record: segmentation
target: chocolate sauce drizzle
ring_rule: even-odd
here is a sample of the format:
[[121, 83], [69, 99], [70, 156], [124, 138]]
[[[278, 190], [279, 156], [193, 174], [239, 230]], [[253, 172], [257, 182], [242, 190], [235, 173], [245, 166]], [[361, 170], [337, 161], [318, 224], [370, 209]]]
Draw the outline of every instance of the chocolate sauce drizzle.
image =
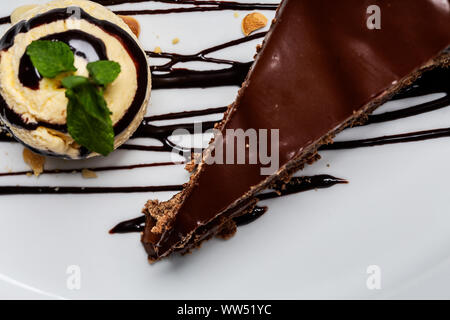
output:
[[1, 17], [0, 20], [0, 25], [11, 23], [11, 20], [10, 16], [5, 16], [7, 17]]
[[[156, 167], [170, 166], [177, 165], [182, 165], [186, 162], [160, 162], [158, 163], [148, 163], [131, 165], [117, 166], [107, 166], [101, 167], [89, 168], [89, 170], [96, 172], [112, 171], [129, 170], [145, 168]], [[76, 168], [74, 169], [62, 169], [44, 170], [41, 174], [71, 174], [82, 173], [83, 169], [88, 169], [86, 168]], [[10, 172], [0, 173], [0, 177], [17, 176], [27, 175], [33, 172], [30, 171], [19, 171], [15, 172]]]
[[[197, 12], [218, 11], [233, 10], [238, 11], [261, 10], [276, 10], [279, 4], [277, 3], [270, 4], [258, 3], [246, 3], [230, 1], [207, 1], [185, 0], [152, 0], [155, 2], [183, 5], [192, 5], [189, 7], [184, 7], [165, 9], [155, 9], [133, 10], [119, 10], [113, 11], [117, 14], [126, 15], [146, 15], [165, 14], [178, 13]], [[144, 2], [143, 0], [121, 1], [107, 0], [105, 1], [102, 0], [96, 1], [104, 5], [112, 5], [130, 2]]]
[[98, 194], [121, 193], [143, 193], [152, 192], [175, 191], [181, 191], [183, 187], [180, 185], [166, 185], [164, 186], [148, 186], [114, 187], [65, 187], [33, 186], [0, 186], [0, 195], [11, 195], [26, 194], [30, 195], [43, 194]]
[[108, 232], [111, 234], [123, 234], [128, 233], [143, 232], [145, 227], [145, 223], [146, 217], [143, 215], [136, 218], [124, 221], [118, 224]]
[[[393, 99], [397, 99], [412, 98], [435, 93], [443, 93], [446, 95], [435, 100], [402, 109], [373, 115], [369, 115], [367, 120], [363, 125], [367, 125], [405, 118], [437, 110], [446, 107], [450, 105], [450, 71], [446, 68], [437, 68], [423, 74], [413, 85], [396, 95]], [[331, 150], [350, 149], [408, 142], [420, 141], [446, 137], [450, 137], [450, 128], [439, 128], [428, 130], [412, 132], [393, 135], [389, 135], [365, 139], [345, 141], [338, 141], [331, 144], [322, 146], [319, 150]]]
[[[95, 0], [93, 1], [106, 6], [116, 5], [130, 3], [157, 2], [178, 5], [191, 5], [188, 7], [184, 7], [164, 9], [125, 10], [115, 10], [114, 13], [122, 15], [148, 15], [167, 14], [178, 13], [199, 12], [218, 11], [233, 10], [238, 11], [261, 10], [266, 10], [275, 11], [279, 7], [277, 3], [270, 4], [256, 3], [245, 3], [229, 1], [207, 1], [185, 0]], [[0, 25], [10, 23], [10, 16], [0, 18]]]
[[[161, 126], [152, 125], [145, 119], [133, 136], [133, 138], [152, 138], [157, 140], [162, 143], [162, 146], [147, 146], [128, 144], [124, 144], [120, 149], [131, 150], [149, 151], [166, 152], [177, 152], [178, 154], [190, 157], [191, 153], [195, 151], [195, 148], [183, 148], [172, 143], [169, 139], [177, 130], [182, 130], [187, 133], [193, 134], [197, 125], [201, 129], [203, 133], [213, 128], [217, 121], [211, 121], [195, 123], [189, 123]], [[180, 134], [183, 132], [179, 131], [177, 132]]]
[[[170, 59], [168, 63], [158, 66], [152, 66], [152, 85], [154, 89], [174, 88], [213, 87], [231, 85], [241, 86], [253, 62], [241, 62], [230, 60], [207, 57], [207, 55], [215, 52], [257, 39], [263, 38], [268, 33], [264, 32], [260, 32], [255, 34], [237, 39], [215, 46], [206, 49], [194, 54], [188, 55], [184, 55], [173, 53], [156, 53], [149, 51], [146, 52], [149, 57]], [[184, 62], [193, 62], [196, 61], [206, 62], [216, 64], [225, 64], [230, 66], [224, 69], [200, 71], [178, 68], [173, 68], [176, 64]]]

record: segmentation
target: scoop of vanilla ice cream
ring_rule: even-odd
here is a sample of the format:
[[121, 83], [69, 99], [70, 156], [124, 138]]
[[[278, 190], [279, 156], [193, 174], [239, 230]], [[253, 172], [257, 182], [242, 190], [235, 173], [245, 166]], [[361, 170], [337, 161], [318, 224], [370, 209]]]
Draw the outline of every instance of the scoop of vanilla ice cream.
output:
[[[1, 52], [0, 67], [0, 92], [8, 107], [28, 122], [33, 123], [48, 123], [56, 125], [64, 125], [66, 121], [66, 110], [68, 101], [65, 95], [65, 89], [61, 87], [60, 82], [64, 75], [51, 79], [43, 78], [37, 91], [23, 85], [18, 77], [20, 61], [28, 46], [34, 41], [51, 34], [60, 33], [73, 29], [81, 30], [99, 39], [105, 44], [108, 59], [117, 62], [121, 65], [121, 72], [115, 81], [106, 88], [104, 96], [111, 113], [113, 125], [120, 121], [133, 101], [138, 85], [136, 65], [119, 39], [86, 20], [80, 19], [67, 19], [44, 24], [31, 29], [27, 32], [17, 34], [14, 41], [14, 45], [5, 51]], [[70, 158], [78, 158], [80, 146], [67, 134], [40, 125], [37, 130], [29, 130], [10, 125], [5, 121], [11, 132], [25, 144], [37, 150], [47, 151], [51, 154], [61, 155]], [[12, 23], [16, 23], [57, 8], [79, 7], [95, 18], [108, 21], [117, 25], [123, 29], [139, 44], [138, 40], [126, 23], [119, 17], [104, 7], [94, 2], [81, 0], [56, 0], [43, 5], [32, 5], [21, 7], [15, 10], [11, 16]], [[125, 142], [138, 127], [145, 114], [150, 92], [150, 79], [146, 98], [134, 121], [129, 124], [128, 128], [115, 137], [116, 148]], [[88, 62], [83, 58], [75, 54], [76, 75], [89, 76], [86, 67]]]

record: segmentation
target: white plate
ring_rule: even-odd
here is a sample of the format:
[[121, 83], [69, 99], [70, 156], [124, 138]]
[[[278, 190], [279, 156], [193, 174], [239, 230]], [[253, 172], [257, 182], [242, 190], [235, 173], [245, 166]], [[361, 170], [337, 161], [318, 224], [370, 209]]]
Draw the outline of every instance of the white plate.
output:
[[[240, 228], [235, 236], [227, 241], [211, 240], [191, 255], [183, 257], [175, 256], [150, 266], [137, 234], [109, 236], [108, 230], [120, 221], [137, 216], [146, 201], [151, 198], [168, 199], [173, 193], [142, 193], [98, 195], [68, 195], [0, 196], [0, 298], [139, 298], [176, 299], [199, 298], [407, 298], [450, 297], [450, 203], [448, 194], [450, 139], [443, 138], [429, 141], [350, 150], [322, 152], [323, 159], [305, 170], [305, 174], [325, 173], [348, 179], [350, 184], [290, 196], [268, 202], [269, 212], [254, 223]], [[137, 17], [142, 25], [142, 43], [150, 50], [157, 46], [172, 52], [191, 53], [241, 36], [240, 23], [246, 12], [240, 12], [237, 19], [232, 11]], [[181, 166], [99, 173], [99, 179], [85, 180], [78, 175], [44, 175], [37, 179], [25, 177], [0, 178], [0, 185], [109, 186], [173, 184], [187, 181], [188, 175]], [[222, 106], [233, 101], [238, 88], [225, 87], [212, 89], [160, 90], [153, 92], [149, 115], [196, 108]], [[450, 107], [414, 117], [345, 131], [339, 138], [356, 138], [450, 126]], [[49, 160], [47, 168], [89, 167], [163, 161], [170, 160], [170, 156], [151, 152], [117, 151], [108, 158], [77, 162]], [[22, 149], [18, 144], [0, 143], [0, 172], [26, 170], [21, 155]], [[215, 55], [247, 61], [254, 53], [256, 41]], [[370, 290], [367, 286], [367, 268], [374, 265], [381, 269], [381, 290]], [[46, 1], [16, 0], [14, 6], [3, 0], [0, 6], [0, 16], [8, 15], [17, 5]], [[74, 289], [66, 283], [71, 281], [70, 266], [76, 266], [81, 271], [81, 289]], [[123, 8], [164, 7], [168, 4], [143, 4], [117, 6]], [[181, 40], [176, 46], [170, 43], [175, 36]]]

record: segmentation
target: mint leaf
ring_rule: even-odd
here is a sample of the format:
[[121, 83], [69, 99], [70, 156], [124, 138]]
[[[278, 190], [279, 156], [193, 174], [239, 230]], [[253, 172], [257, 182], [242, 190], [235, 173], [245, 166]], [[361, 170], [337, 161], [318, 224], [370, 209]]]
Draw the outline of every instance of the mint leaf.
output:
[[31, 60], [33, 65], [44, 78], [54, 78], [59, 74], [65, 72], [74, 71], [78, 70], [74, 66], [74, 55], [69, 46], [61, 41], [38, 40], [33, 42], [27, 47], [26, 52]]
[[89, 79], [85, 77], [81, 76], [70, 76], [65, 78], [64, 78], [61, 83], [67, 89], [73, 89], [76, 87], [83, 85], [89, 84]]
[[[66, 95], [69, 100], [67, 108], [67, 122], [68, 132], [77, 143], [85, 147], [91, 151], [107, 156], [114, 148], [114, 132], [112, 122], [110, 115], [111, 113], [102, 95], [95, 86], [89, 83], [85, 83], [66, 90]], [[76, 82], [69, 79], [66, 83], [70, 82], [72, 84]]]
[[99, 85], [106, 85], [112, 83], [118, 76], [121, 71], [121, 66], [117, 62], [105, 60], [99, 60], [101, 61], [92, 62], [87, 65], [87, 69], [92, 79]]

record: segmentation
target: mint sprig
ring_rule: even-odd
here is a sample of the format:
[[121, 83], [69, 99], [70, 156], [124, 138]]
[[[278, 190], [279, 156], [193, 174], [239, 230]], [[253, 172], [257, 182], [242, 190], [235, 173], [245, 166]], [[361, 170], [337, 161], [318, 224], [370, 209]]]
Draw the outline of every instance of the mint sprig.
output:
[[[103, 60], [89, 63], [87, 67], [89, 78], [81, 76], [70, 75], [62, 79], [61, 84], [66, 90], [66, 95], [68, 99], [67, 112], [67, 124], [68, 132], [75, 141], [89, 150], [105, 156], [114, 150], [114, 133], [111, 114], [103, 95], [104, 90], [107, 85], [115, 81], [121, 71], [120, 65], [113, 61]], [[56, 41], [43, 41], [39, 40], [31, 43], [27, 50], [33, 64], [42, 76], [48, 78], [53, 78], [62, 73], [76, 71], [74, 65], [74, 55], [69, 46], [62, 42]]]
[[96, 87], [86, 78], [74, 76], [64, 79], [63, 84], [66, 88], [66, 95], [69, 100], [67, 108], [67, 125], [69, 133], [75, 141], [90, 150], [92, 150], [106, 156], [114, 149], [114, 132], [109, 110], [104, 99], [102, 92]]
[[30, 58], [33, 65], [44, 78], [54, 78], [61, 73], [66, 72], [72, 72], [77, 70], [74, 66], [74, 55], [71, 49], [66, 43], [58, 41], [38, 40], [39, 41], [34, 41], [27, 47], [26, 52]]
[[105, 60], [99, 60], [101, 61], [92, 62], [87, 65], [87, 69], [91, 78], [99, 85], [103, 85], [104, 86], [109, 84], [113, 82], [121, 72], [121, 67], [117, 62]]

